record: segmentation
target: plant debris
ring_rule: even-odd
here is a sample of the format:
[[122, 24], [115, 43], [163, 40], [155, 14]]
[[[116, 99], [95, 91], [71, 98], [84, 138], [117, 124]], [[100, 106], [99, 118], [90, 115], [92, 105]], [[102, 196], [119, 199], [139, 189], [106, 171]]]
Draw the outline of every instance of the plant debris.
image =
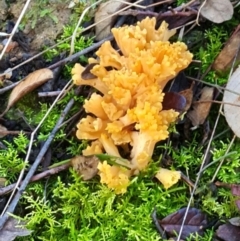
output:
[[50, 69], [44, 68], [45, 69], [40, 69], [30, 74], [21, 82], [14, 88], [10, 95], [7, 106], [5, 110], [1, 115], [2, 116], [21, 98], [25, 95], [38, 87], [47, 81], [53, 78], [53, 73]]
[[224, 114], [226, 119], [229, 126], [235, 134], [236, 136], [240, 137], [239, 120], [240, 122], [240, 106], [236, 106], [236, 105], [240, 105], [240, 96], [236, 93], [240, 93], [240, 87], [239, 83], [240, 73], [240, 67], [238, 67], [234, 72], [230, 78], [227, 84], [226, 89], [224, 92], [223, 100], [224, 106]]
[[223, 74], [230, 70], [231, 66], [232, 68], [233, 61], [235, 61], [235, 65], [234, 67], [238, 65], [240, 60], [240, 50], [239, 52], [240, 44], [240, 25], [238, 25], [238, 26], [234, 32], [226, 43], [224, 47], [218, 55], [214, 62], [213, 63], [212, 68], [218, 72], [222, 74]]
[[[98, 40], [98, 41], [103, 39], [110, 35], [113, 23], [117, 16], [113, 14], [122, 8], [126, 5], [126, 3], [119, 1], [111, 0], [106, 2], [100, 4], [100, 5], [95, 13], [95, 17], [94, 20], [96, 24], [97, 22], [95, 29], [96, 40]], [[126, 0], [125, 2], [130, 2], [130, 0]]]
[[[235, 69], [239, 62], [239, 16], [240, 5], [237, 1], [223, 0], [187, 1], [160, 1], [154, 0], [132, 1], [71, 1], [70, 5], [63, 3], [31, 2], [26, 11], [22, 7], [29, 2], [18, 0], [0, 4], [0, 81], [0, 97], [1, 107], [6, 109], [0, 118], [0, 196], [0, 209], [2, 213], [0, 224], [5, 241], [7, 236], [5, 228], [10, 213], [21, 217], [24, 232], [32, 229], [29, 239], [58, 240], [78, 239], [83, 240], [144, 240], [153, 241], [161, 239], [181, 240], [239, 240], [240, 185], [239, 181], [240, 155], [237, 129], [239, 104], [238, 73]], [[158, 219], [155, 212], [152, 216], [161, 238], [149, 220], [153, 207], [157, 209], [162, 219]], [[19, 236], [13, 228], [9, 241]], [[230, 71], [234, 73], [227, 86], [227, 76]], [[33, 94], [35, 88], [40, 88], [41, 95]], [[216, 118], [217, 104], [221, 104]], [[222, 104], [224, 108], [225, 119], [222, 113]], [[79, 51], [73, 54], [70, 49]], [[231, 113], [226, 112], [232, 106]], [[26, 188], [31, 181], [31, 188]]]
[[224, 241], [239, 241], [240, 233], [240, 227], [238, 226], [232, 225], [231, 223], [227, 223], [227, 224], [222, 225], [217, 229], [216, 234], [217, 237]]
[[25, 224], [26, 225], [24, 222], [14, 219], [16, 218], [10, 217], [4, 226], [2, 230], [0, 230], [0, 241], [11, 241], [15, 239], [17, 237], [22, 237], [29, 236], [32, 232], [32, 231], [25, 228]]
[[232, 18], [234, 10], [233, 11], [233, 6], [230, 0], [206, 0], [208, 1], [203, 1], [201, 11], [201, 15], [207, 19], [215, 23], [222, 23], [222, 22], [230, 20]]
[[202, 90], [200, 99], [193, 104], [193, 110], [192, 110], [187, 113], [187, 117], [191, 120], [192, 124], [194, 127], [203, 124], [207, 117], [209, 113], [212, 103], [213, 98], [214, 88], [205, 86]]
[[93, 178], [97, 173], [98, 171], [97, 167], [99, 162], [99, 159], [95, 156], [91, 156], [87, 157], [83, 156], [77, 156], [71, 159], [71, 165], [72, 165], [74, 170], [84, 179], [82, 180], [89, 180]]
[[[182, 231], [181, 239], [185, 239], [189, 237], [192, 233], [193, 234], [203, 235], [204, 229], [208, 222], [207, 223], [207, 218], [205, 214], [204, 214], [199, 210], [195, 208], [190, 208], [187, 215], [186, 220], [183, 227], [183, 233]], [[186, 210], [186, 208], [182, 208], [175, 212], [160, 220], [159, 221], [160, 226], [161, 226], [168, 236], [169, 238], [172, 237], [176, 237], [178, 234], [180, 230]]]

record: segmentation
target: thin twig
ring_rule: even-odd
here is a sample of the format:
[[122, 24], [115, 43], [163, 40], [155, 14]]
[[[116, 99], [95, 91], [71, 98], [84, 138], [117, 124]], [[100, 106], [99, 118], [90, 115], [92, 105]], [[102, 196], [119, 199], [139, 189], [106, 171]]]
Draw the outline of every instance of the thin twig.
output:
[[219, 104], [230, 105], [238, 107], [240, 107], [240, 104], [236, 104], [231, 102], [227, 102], [214, 100], [206, 100], [200, 101], [201, 100], [197, 101], [193, 101], [193, 104], [208, 103], [214, 103]]
[[31, 132], [24, 131], [20, 130], [22, 131], [18, 131], [4, 130], [0, 130], [0, 135], [5, 135], [3, 136], [8, 135], [19, 135], [20, 133], [24, 134], [28, 135], [26, 134], [31, 134]]
[[[61, 92], [54, 101], [42, 119], [38, 125], [34, 130], [31, 135], [27, 153], [24, 162], [24, 167], [28, 166], [27, 165], [28, 161], [31, 151], [34, 139], [34, 137], [38, 130], [41, 126], [53, 108], [56, 104], [59, 99], [60, 99], [61, 95], [69, 85], [72, 82], [70, 81], [69, 81], [62, 90]], [[14, 189], [3, 211], [2, 212], [1, 217], [6, 210], [14, 195], [17, 188], [21, 181], [25, 171], [25, 168], [23, 168], [20, 173], [17, 183], [17, 184]]]
[[[38, 57], [42, 55], [51, 49], [52, 49], [63, 43], [64, 43], [72, 38], [72, 36], [71, 36], [55, 44], [41, 52], [30, 58], [18, 65], [12, 68], [7, 70], [6, 72], [2, 73], [0, 73], [0, 77], [5, 75], [22, 66]], [[131, 7], [129, 6], [140, 6], [136, 4], [141, 1], [143, 0], [139, 0], [131, 5], [124, 8], [115, 13], [108, 16], [100, 21], [89, 26], [80, 31], [79, 34], [82, 33], [83, 33], [97, 25], [99, 23], [109, 18], [110, 18], [115, 15], [122, 11], [126, 10], [127, 9]]]
[[113, 39], [113, 37], [112, 35], [98, 42], [91, 45], [91, 46], [84, 49], [76, 53], [61, 60], [48, 67], [49, 69], [53, 69], [61, 65], [64, 65], [68, 63], [69, 62], [73, 63], [77, 61], [78, 61], [79, 57], [92, 51], [99, 47], [105, 42], [109, 40], [109, 41]]
[[11, 203], [4, 214], [0, 219], [0, 230], [2, 229], [8, 218], [10, 213], [13, 213], [20, 199], [22, 194], [30, 181], [36, 170], [41, 161], [50, 145], [65, 118], [67, 114], [70, 110], [75, 102], [72, 98], [66, 106], [64, 110], [61, 114], [59, 119], [49, 136], [47, 140], [44, 144], [36, 159], [26, 176], [13, 199]]
[[8, 91], [12, 89], [17, 85], [23, 80], [24, 80], [23, 78], [22, 80], [14, 83], [10, 85], [3, 88], [0, 88], [0, 95], [3, 94]]
[[76, 26], [72, 35], [71, 42], [69, 57], [70, 56], [74, 53], [74, 45], [76, 37], [78, 30], [79, 27], [82, 22], [83, 19], [86, 14], [89, 10], [90, 9], [96, 5], [103, 1], [104, 0], [100, 0], [92, 4], [88, 7], [85, 9], [84, 10], [81, 15]]
[[197, 11], [193, 10], [194, 11], [182, 12], [175, 12], [169, 11], [162, 13], [158, 13], [150, 11], [143, 11], [131, 9], [130, 9], [123, 12], [119, 13], [119, 15], [130, 15], [135, 16], [139, 15], [148, 16], [152, 16], [157, 18], [161, 17], [162, 18], [166, 17], [181, 16], [186, 16], [197, 15]]
[[[177, 241], [180, 241], [184, 226], [187, 216], [191, 203], [193, 199], [194, 194], [197, 188], [202, 172], [202, 171], [204, 168], [207, 157], [208, 152], [209, 152], [212, 141], [214, 137], [219, 120], [222, 112], [223, 106], [223, 104], [222, 103], [219, 109], [218, 114], [218, 115], [216, 119], [212, 133], [208, 144], [205, 153], [199, 172], [196, 179], [194, 187], [191, 193], [189, 201], [186, 209], [179, 233], [177, 239]], [[239, 47], [237, 52], [235, 55], [235, 57], [231, 67], [231, 70], [229, 74], [228, 81], [232, 75], [235, 64], [237, 57], [238, 54], [240, 50], [240, 47]], [[214, 177], [213, 175], [212, 182], [213, 182], [224, 160], [225, 159], [223, 159], [220, 164], [216, 171]], [[234, 136], [230, 144], [226, 153], [226, 155], [229, 151], [231, 147], [234, 142], [236, 136]], [[233, 92], [233, 91], [228, 90], [228, 91]], [[235, 93], [238, 95], [239, 95], [239, 93]]]
[[0, 60], [1, 60], [5, 53], [14, 35], [17, 30], [20, 23], [27, 9], [29, 4], [31, 1], [32, 0], [27, 0], [27, 1], [24, 6], [24, 7], [21, 12], [20, 16], [19, 16], [17, 21], [9, 37], [7, 42], [2, 51], [0, 55]]
[[[225, 158], [223, 158], [217, 168], [212, 178], [211, 183], [214, 182], [217, 175], [222, 165], [225, 160]], [[234, 135], [226, 151], [224, 156], [228, 155], [231, 148], [236, 138], [236, 135]]]
[[204, 1], [200, 7], [198, 11], [196, 22], [197, 25], [199, 25], [199, 19], [200, 13], [205, 4], [206, 4], [207, 0], [204, 0]]
[[59, 95], [59, 93], [62, 91], [50, 91], [48, 92], [38, 92], [38, 97], [53, 97]]
[[[79, 58], [79, 57], [92, 51], [101, 46], [102, 44], [103, 43], [108, 40], [112, 40], [113, 38], [113, 36], [110, 36], [106, 38], [76, 53], [71, 56], [65, 58], [53, 64], [48, 67], [50, 69], [54, 69], [59, 66], [67, 64], [68, 62], [72, 62], [72, 63], [76, 62]], [[0, 89], [0, 95], [12, 89], [18, 84], [26, 78], [26, 77], [21, 80], [11, 85], [4, 88]], [[22, 65], [28, 62], [26, 62], [26, 61], [22, 63]], [[31, 58], [32, 61], [35, 58]], [[12, 70], [16, 68], [14, 66], [14, 68]], [[19, 64], [18, 67], [20, 67]], [[1, 73], [0, 76], [1, 78]], [[43, 53], [42, 51], [41, 53]]]
[[[177, 241], [180, 241], [182, 232], [183, 232], [184, 225], [189, 211], [190, 206], [192, 202], [194, 194], [197, 188], [197, 186], [199, 182], [201, 175], [199, 174], [196, 179], [193, 189], [191, 193], [187, 207], [185, 212], [181, 226], [177, 239]], [[205, 165], [205, 161], [206, 161], [208, 155], [207, 155], [210, 149], [211, 143], [215, 133], [218, 123], [220, 116], [220, 114], [222, 106], [221, 104], [215, 123], [207, 148], [201, 164], [199, 173], [201, 173], [202, 170]]]
[[227, 91], [234, 94], [239, 95], [240, 95], [240, 93], [226, 88], [218, 85], [207, 82], [199, 79], [190, 77], [191, 76], [186, 76], [187, 79], [195, 81], [206, 84], [206, 85], [211, 86], [224, 91]]
[[[69, 168], [70, 164], [71, 163], [66, 163], [68, 164], [62, 164], [64, 165], [54, 167], [48, 170], [42, 172], [33, 176], [32, 177], [29, 182], [33, 182], [38, 181], [44, 178], [49, 176], [54, 175]], [[0, 188], [0, 196], [3, 196], [7, 194], [13, 190], [16, 185], [16, 182], [5, 187]], [[22, 185], [22, 182], [21, 183]]]

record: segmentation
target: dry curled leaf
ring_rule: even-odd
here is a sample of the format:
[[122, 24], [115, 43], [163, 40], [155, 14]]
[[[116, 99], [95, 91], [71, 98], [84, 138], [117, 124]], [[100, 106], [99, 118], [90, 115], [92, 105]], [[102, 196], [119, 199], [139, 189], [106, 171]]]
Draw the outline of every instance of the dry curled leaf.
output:
[[[235, 56], [236, 58], [236, 63], [239, 63], [240, 59], [240, 54], [238, 50], [238, 49], [240, 45], [240, 24], [226, 43], [224, 47], [215, 60], [213, 64], [212, 68], [218, 72], [223, 73], [229, 71], [235, 58]], [[238, 54], [237, 58], [236, 55], [238, 52]]]
[[173, 109], [179, 112], [182, 112], [184, 109], [186, 105], [186, 101], [185, 97], [178, 93], [172, 92], [166, 92], [164, 96], [163, 103], [162, 101], [163, 110], [168, 110]]
[[82, 176], [83, 180], [89, 180], [94, 177], [97, 173], [98, 171], [97, 167], [99, 162], [99, 159], [95, 156], [87, 156], [89, 157], [81, 156], [77, 156], [71, 159], [71, 164], [74, 170], [78, 172], [78, 174]]
[[21, 81], [13, 90], [10, 95], [7, 106], [5, 110], [1, 115], [2, 116], [21, 98], [25, 95], [41, 85], [47, 81], [53, 78], [53, 73], [50, 69], [46, 68], [44, 68], [35, 71], [27, 76], [25, 80]]
[[193, 98], [193, 90], [194, 82], [193, 82], [190, 88], [180, 91], [179, 94], [185, 97], [186, 101], [186, 103], [185, 107], [183, 111], [188, 111], [190, 108], [192, 104]]
[[236, 226], [240, 226], [240, 217], [235, 217], [233, 218], [232, 218], [228, 220], [232, 225]]
[[11, 241], [15, 239], [17, 237], [21, 237], [30, 235], [32, 231], [27, 229], [24, 227], [25, 223], [21, 221], [19, 221], [11, 217], [10, 217], [4, 226], [2, 230], [0, 230], [0, 241]]
[[216, 234], [217, 237], [224, 241], [239, 241], [240, 233], [240, 227], [238, 226], [232, 225], [231, 223], [227, 223], [227, 224], [222, 225], [217, 229]]
[[187, 113], [187, 117], [191, 120], [193, 126], [198, 126], [202, 124], [203, 124], [209, 113], [212, 104], [211, 100], [212, 102], [214, 92], [214, 88], [210, 87], [204, 87], [202, 90], [201, 96], [198, 102], [195, 102], [193, 105], [193, 110], [192, 110]]
[[[95, 14], [95, 18], [94, 20], [95, 24], [97, 24], [95, 28], [96, 36], [96, 40], [100, 41], [101, 40], [105, 38], [110, 34], [113, 21], [116, 19], [117, 15], [110, 17], [108, 17], [112, 14], [113, 14], [125, 6], [127, 4], [123, 4], [125, 3], [118, 1], [113, 0], [100, 4], [100, 5]], [[128, 2], [130, 2], [130, 0], [125, 1]]]
[[240, 95], [236, 93], [240, 93], [240, 82], [239, 84], [240, 76], [240, 67], [238, 67], [234, 72], [230, 78], [227, 84], [226, 89], [224, 92], [223, 100], [224, 104], [224, 112], [226, 120], [229, 126], [235, 134], [236, 136], [240, 137], [240, 130], [239, 126], [240, 118], [240, 107], [235, 105], [240, 105]]
[[[198, 233], [199, 235], [203, 235], [204, 228], [207, 224], [207, 218], [205, 214], [204, 214], [199, 210], [195, 208], [190, 208], [187, 214], [187, 216], [184, 224], [182, 234], [180, 238], [185, 239], [191, 235], [189, 234], [194, 234]], [[177, 234], [179, 233], [183, 220], [186, 210], [186, 208], [183, 208], [161, 220], [159, 220], [159, 223], [169, 237], [173, 237]]]
[[2, 138], [7, 135], [7, 131], [8, 131], [6, 127], [5, 127], [0, 124], [0, 138]]
[[99, 63], [90, 63], [92, 64], [88, 64], [82, 73], [81, 76], [82, 79], [87, 80], [97, 78], [94, 74], [91, 73], [92, 68], [98, 64]]
[[227, 21], [231, 19], [233, 15], [233, 11], [234, 11], [232, 3], [231, 4], [230, 0], [207, 0], [203, 2], [203, 7], [202, 7], [200, 12], [203, 17], [215, 23], [221, 23], [225, 21]]

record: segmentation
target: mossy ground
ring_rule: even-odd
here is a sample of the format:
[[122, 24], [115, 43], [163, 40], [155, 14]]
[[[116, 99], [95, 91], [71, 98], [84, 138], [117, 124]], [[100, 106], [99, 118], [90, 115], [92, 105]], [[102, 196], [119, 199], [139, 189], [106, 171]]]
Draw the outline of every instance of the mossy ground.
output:
[[[73, 241], [87, 241], [91, 240], [106, 241], [111, 240], [142, 241], [161, 240], [151, 220], [151, 214], [155, 208], [160, 219], [188, 204], [190, 193], [189, 187], [181, 181], [169, 190], [165, 190], [153, 177], [157, 167], [160, 163], [163, 153], [166, 152], [174, 160], [169, 168], [181, 170], [194, 182], [200, 167], [206, 146], [199, 146], [202, 135], [201, 129], [192, 131], [192, 139], [184, 142], [177, 148], [165, 143], [159, 143], [156, 147], [153, 160], [148, 170], [133, 178], [127, 192], [122, 195], [117, 195], [99, 182], [100, 178], [96, 177], [90, 181], [84, 181], [71, 169], [55, 176], [29, 185], [21, 200], [18, 209], [18, 214], [28, 221], [27, 228], [34, 230], [30, 237], [19, 238], [16, 240]], [[223, 219], [233, 217], [239, 213], [234, 203], [234, 198], [229, 190], [221, 188], [216, 192], [209, 185], [221, 158], [225, 155], [232, 135], [231, 131], [227, 132], [212, 142], [210, 161], [218, 160], [203, 173], [198, 186], [198, 193], [194, 199], [192, 205], [208, 213], [210, 218]], [[236, 26], [236, 17], [230, 21], [221, 25], [204, 23], [209, 26], [196, 28], [204, 35], [204, 44], [198, 49], [194, 44], [192, 48], [195, 58], [202, 61], [201, 72], [203, 73], [213, 61]], [[0, 151], [0, 171], [1, 177], [6, 177], [9, 184], [14, 181], [22, 167], [23, 158], [29, 141], [27, 137], [22, 134], [4, 143], [9, 148]], [[240, 167], [239, 159], [240, 155], [239, 147], [240, 143], [237, 140], [230, 150], [232, 154], [227, 157], [217, 176], [218, 180], [227, 183], [240, 183], [238, 172]], [[70, 98], [75, 95], [72, 91], [55, 107], [41, 128], [36, 143], [36, 147], [40, 141], [44, 141], [54, 126], [62, 110]], [[62, 152], [61, 148], [56, 147], [60, 141], [64, 141], [67, 155], [72, 156], [79, 154], [86, 143], [77, 140], [75, 136], [65, 137], [64, 126], [57, 135], [52, 145], [55, 152]], [[22, 105], [20, 103], [18, 108], [25, 113], [28, 123], [34, 126], [39, 122], [50, 106], [46, 103], [39, 104], [36, 109]], [[227, 82], [227, 77], [218, 77], [216, 73], [212, 71], [204, 79], [208, 82], [222, 84]], [[205, 241], [213, 239], [214, 231], [209, 229], [203, 237], [196, 237], [187, 240], [200, 240]], [[210, 127], [213, 127], [218, 107], [214, 106], [209, 115]], [[69, 115], [73, 115], [82, 105], [84, 97], [75, 97], [77, 103]], [[62, 45], [59, 49], [50, 52], [44, 57], [51, 58], [59, 51], [69, 50], [69, 45]], [[223, 116], [216, 130], [217, 134], [228, 127]], [[79, 49], [91, 45], [91, 39], [86, 42], [79, 40]], [[193, 66], [188, 71], [193, 77], [199, 67]], [[65, 35], [71, 34], [71, 27], [65, 27]], [[69, 75], [70, 68], [65, 68], [65, 75]], [[54, 155], [53, 162], [58, 163], [57, 155]], [[240, 12], [238, 8], [236, 15]]]

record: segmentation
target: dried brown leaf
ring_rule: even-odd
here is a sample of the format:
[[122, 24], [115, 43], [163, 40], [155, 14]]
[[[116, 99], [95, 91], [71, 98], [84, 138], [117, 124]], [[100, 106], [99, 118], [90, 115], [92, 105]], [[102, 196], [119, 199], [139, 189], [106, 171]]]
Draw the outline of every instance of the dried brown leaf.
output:
[[230, 0], [206, 0], [208, 1], [204, 1], [203, 6], [201, 9], [201, 12], [200, 12], [203, 17], [215, 23], [221, 23], [225, 21], [227, 21], [231, 19], [233, 15], [233, 11], [234, 11], [232, 3], [231, 4]]
[[[183, 229], [181, 237], [182, 239], [186, 239], [190, 234], [198, 233], [200, 235], [204, 234], [203, 233], [203, 227], [207, 225], [207, 219], [205, 214], [204, 214], [199, 210], [195, 208], [190, 208], [187, 215]], [[186, 208], [183, 208], [159, 221], [160, 224], [169, 237], [174, 237], [175, 235], [179, 233], [183, 220], [186, 210]]]
[[11, 217], [10, 217], [4, 226], [2, 230], [0, 230], [0, 241], [11, 241], [15, 239], [17, 237], [21, 237], [30, 235], [32, 231], [27, 229], [24, 227], [25, 225], [24, 223], [15, 219]]
[[186, 105], [184, 109], [184, 111], [188, 111], [192, 104], [193, 96], [193, 92], [192, 88], [191, 88], [184, 90], [178, 93], [185, 97], [186, 101]]
[[19, 83], [13, 90], [10, 95], [6, 109], [1, 115], [2, 116], [21, 98], [25, 95], [41, 85], [50, 79], [53, 78], [53, 73], [50, 69], [46, 68], [42, 69], [40, 69], [35, 71], [27, 76], [26, 79]]
[[95, 156], [87, 156], [89, 157], [81, 156], [77, 156], [71, 159], [71, 165], [72, 165], [74, 170], [78, 172], [78, 174], [82, 176], [83, 180], [89, 180], [94, 177], [97, 173], [98, 171], [97, 167], [99, 162], [99, 159]]
[[185, 97], [180, 94], [173, 92], [166, 92], [164, 96], [163, 103], [162, 101], [163, 110], [166, 110], [173, 109], [179, 112], [182, 112], [184, 109], [186, 105], [186, 101]]
[[225, 224], [220, 226], [219, 227], [216, 232], [217, 237], [224, 241], [239, 241], [240, 233], [240, 227], [233, 225], [229, 223]]
[[[239, 126], [240, 118], [240, 107], [234, 105], [240, 105], [240, 95], [234, 93], [240, 93], [240, 86], [239, 82], [240, 76], [240, 67], [238, 67], [234, 72], [230, 78], [227, 84], [226, 89], [224, 92], [223, 101], [227, 104], [224, 104], [224, 111], [225, 117], [229, 126], [235, 134], [236, 136], [240, 137], [240, 130]], [[229, 92], [232, 91], [234, 92]]]
[[199, 102], [195, 102], [193, 105], [193, 110], [192, 110], [187, 113], [187, 117], [191, 120], [193, 126], [197, 126], [203, 124], [209, 113], [212, 103], [213, 102], [211, 102], [213, 98], [214, 88], [210, 87], [204, 87], [202, 90], [201, 96], [199, 100]]
[[91, 73], [92, 68], [98, 64], [99, 63], [90, 63], [92, 64], [88, 64], [82, 73], [81, 76], [82, 79], [87, 80], [97, 78], [97, 76], [95, 76], [95, 75]]
[[224, 73], [228, 71], [231, 67], [237, 53], [239, 54], [238, 55], [236, 59], [236, 63], [239, 63], [240, 59], [240, 52], [238, 53], [238, 49], [240, 45], [240, 24], [235, 31], [226, 43], [224, 47], [215, 60], [212, 66], [213, 69], [221, 73]]
[[2, 138], [7, 135], [7, 131], [8, 131], [6, 127], [5, 127], [0, 124], [0, 138]]
[[[100, 41], [101, 40], [105, 38], [110, 34], [112, 26], [113, 21], [116, 19], [117, 16], [118, 15], [107, 18], [107, 17], [116, 12], [122, 8], [126, 5], [122, 2], [117, 1], [113, 0], [111, 0], [101, 4], [100, 5], [95, 14], [95, 17], [94, 22], [97, 23], [95, 30], [96, 40]], [[127, 0], [127, 2], [130, 2], [130, 0]], [[108, 19], [104, 20], [102, 20], [106, 18]]]

